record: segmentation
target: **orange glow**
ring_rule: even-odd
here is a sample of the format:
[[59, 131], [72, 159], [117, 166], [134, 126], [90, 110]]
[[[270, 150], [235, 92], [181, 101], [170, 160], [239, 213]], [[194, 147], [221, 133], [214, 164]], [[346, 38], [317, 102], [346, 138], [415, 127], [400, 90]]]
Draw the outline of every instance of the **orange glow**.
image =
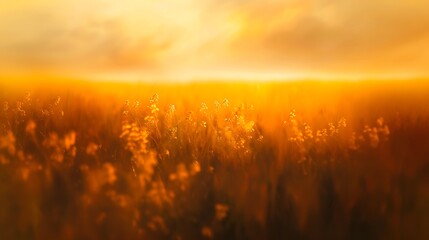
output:
[[333, 0], [289, 1], [272, 0], [268, 1], [161, 0], [157, 1], [144, 1], [134, 0], [123, 2], [108, 0], [20, 1], [0, 2], [0, 75], [9, 75], [42, 73], [52, 76], [91, 79], [109, 79], [153, 82], [158, 80], [179, 81], [214, 79], [253, 79], [257, 80], [307, 78], [387, 78], [422, 77], [428, 75], [429, 52], [427, 47], [429, 18], [429, 3], [423, 0], [407, 1], [337, 1]]
[[429, 239], [429, 32], [429, 0], [23, 0], [5, 0], [0, 3], [0, 239], [89, 239], [178, 239], [255, 239]]
[[182, 239], [240, 239], [244, 235], [256, 240], [300, 236], [306, 239], [367, 239], [380, 238], [393, 239], [397, 236], [410, 236], [414, 239], [426, 239], [429, 233], [425, 225], [428, 219], [429, 181], [427, 177], [429, 137], [428, 81], [366, 81], [262, 83], [248, 82], [235, 83], [203, 82], [180, 84], [127, 83], [114, 81], [105, 83], [33, 75], [35, 76], [0, 79], [0, 204], [0, 239], [117, 239], [168, 239], [172, 236]]

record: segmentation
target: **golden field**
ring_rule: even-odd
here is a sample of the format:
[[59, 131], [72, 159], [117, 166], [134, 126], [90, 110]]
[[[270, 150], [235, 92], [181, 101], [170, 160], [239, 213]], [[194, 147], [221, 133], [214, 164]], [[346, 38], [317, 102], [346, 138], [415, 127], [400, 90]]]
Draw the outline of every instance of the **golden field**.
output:
[[426, 81], [385, 81], [327, 82], [311, 81], [280, 83], [218, 83], [156, 84], [109, 83], [76, 81], [50, 82], [44, 85], [33, 82], [10, 81], [2, 78], [0, 85], [0, 239], [427, 239], [429, 235], [429, 85]]

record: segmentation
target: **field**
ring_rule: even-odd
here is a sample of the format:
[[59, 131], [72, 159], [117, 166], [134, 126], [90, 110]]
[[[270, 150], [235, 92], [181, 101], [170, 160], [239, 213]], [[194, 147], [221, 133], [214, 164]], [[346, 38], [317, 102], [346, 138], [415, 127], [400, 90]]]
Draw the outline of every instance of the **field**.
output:
[[429, 239], [429, 84], [425, 80], [334, 82], [307, 81], [283, 83], [239, 83], [145, 84], [68, 81], [43, 85], [36, 82], [18, 82], [1, 79], [0, 87], [0, 239], [383, 239]]

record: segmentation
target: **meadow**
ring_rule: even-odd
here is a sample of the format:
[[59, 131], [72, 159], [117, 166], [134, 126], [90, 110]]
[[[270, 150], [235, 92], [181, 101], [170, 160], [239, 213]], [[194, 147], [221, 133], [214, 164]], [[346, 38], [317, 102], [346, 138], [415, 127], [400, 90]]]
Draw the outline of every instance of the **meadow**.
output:
[[109, 83], [77, 81], [50, 82], [46, 84], [2, 80], [0, 85], [0, 239], [429, 239], [429, 83], [423, 80], [381, 81], [310, 81], [275, 83], [225, 83], [207, 82], [180, 84]]

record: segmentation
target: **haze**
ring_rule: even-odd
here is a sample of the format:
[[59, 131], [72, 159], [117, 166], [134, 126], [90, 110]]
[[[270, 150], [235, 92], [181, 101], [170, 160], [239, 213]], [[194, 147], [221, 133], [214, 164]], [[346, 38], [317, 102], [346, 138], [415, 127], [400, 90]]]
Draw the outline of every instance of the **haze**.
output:
[[51, 0], [35, 1], [19, 1], [0, 2], [0, 75], [26, 74], [31, 75], [48, 75], [102, 79], [143, 80], [154, 81], [162, 80], [179, 81], [194, 79], [281, 79], [310, 77], [314, 78], [405, 77], [428, 76], [429, 50], [429, 2], [422, 0], [407, 1], [317, 0], [291, 1], [269, 0], [264, 1], [248, 0], [221, 1], [217, 0], [136, 0], [124, 1], [102, 0], [55, 1]]

